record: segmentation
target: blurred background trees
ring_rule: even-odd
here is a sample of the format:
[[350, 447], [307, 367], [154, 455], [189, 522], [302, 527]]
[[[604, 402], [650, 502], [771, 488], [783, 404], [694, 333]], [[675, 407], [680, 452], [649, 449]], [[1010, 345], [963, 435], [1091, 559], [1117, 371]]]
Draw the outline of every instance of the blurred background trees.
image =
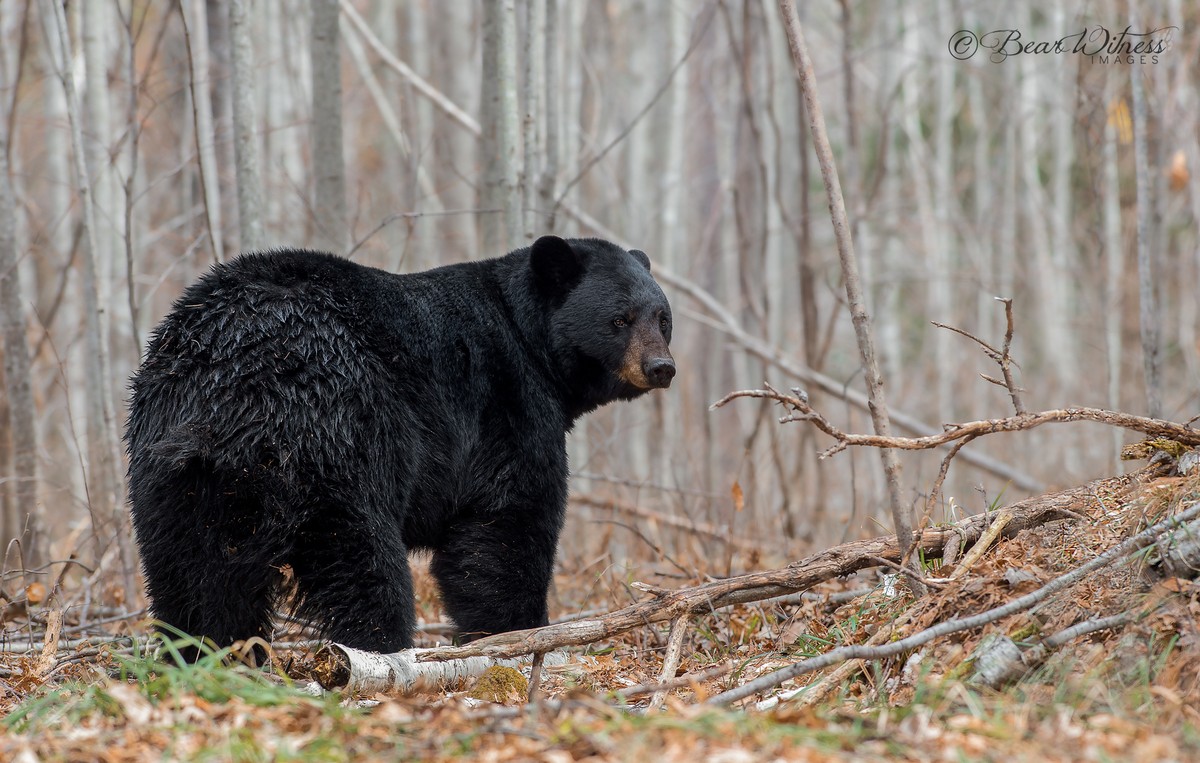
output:
[[[0, 7], [0, 248], [0, 304], [5, 380], [0, 416], [0, 504], [4, 543], [23, 536], [22, 557], [10, 549], [5, 571], [78, 554], [96, 574], [130, 569], [117, 443], [127, 384], [148, 334], [184, 286], [213, 263], [250, 246], [318, 246], [400, 273], [502, 253], [543, 233], [609, 236], [648, 251], [677, 313], [674, 347], [680, 373], [672, 390], [592, 415], [570, 436], [576, 502], [563, 543], [562, 565], [593, 572], [665, 555], [722, 572], [891, 528], [877, 456], [852, 451], [818, 462], [824, 441], [802, 424], [778, 425], [778, 411], [745, 401], [710, 413], [709, 404], [735, 388], [804, 386], [817, 408], [847, 431], [871, 430], [826, 204], [777, 7], [767, 0], [507, 0], [503, 2], [343, 0], [87, 0], [2, 0]], [[896, 433], [1009, 414], [1006, 392], [979, 379], [991, 363], [972, 343], [929, 325], [933, 319], [997, 341], [1004, 331], [999, 295], [1015, 300], [1020, 382], [1031, 410], [1078, 404], [1150, 413], [1142, 346], [1156, 343], [1160, 416], [1183, 422], [1199, 413], [1200, 123], [1198, 8], [1181, 0], [993, 4], [978, 0], [820, 1], [799, 3], [860, 258]], [[1081, 424], [976, 441], [954, 464], [938, 519], [1117, 470], [1121, 433]], [[1051, 41], [1103, 26], [1116, 35], [1129, 24], [1138, 32], [1174, 27], [1169, 49], [1138, 65], [1073, 54], [953, 57], [947, 43], [956, 31], [1019, 30], [1024, 41]], [[905, 453], [902, 492], [917, 504], [936, 476], [941, 453]]]

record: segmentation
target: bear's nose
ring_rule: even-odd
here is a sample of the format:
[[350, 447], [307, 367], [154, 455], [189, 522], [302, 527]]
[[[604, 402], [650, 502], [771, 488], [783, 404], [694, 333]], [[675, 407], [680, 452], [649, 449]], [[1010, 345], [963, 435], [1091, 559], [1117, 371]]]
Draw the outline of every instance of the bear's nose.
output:
[[676, 366], [670, 358], [655, 358], [646, 362], [643, 369], [645, 376], [654, 388], [665, 388], [670, 386], [672, 380], [676, 373]]

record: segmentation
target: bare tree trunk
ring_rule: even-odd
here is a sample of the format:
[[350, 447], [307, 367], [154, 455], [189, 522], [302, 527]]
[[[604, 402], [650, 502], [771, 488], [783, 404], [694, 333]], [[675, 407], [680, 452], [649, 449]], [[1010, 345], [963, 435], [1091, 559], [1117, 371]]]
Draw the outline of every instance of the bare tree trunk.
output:
[[543, 87], [542, 82], [545, 47], [552, 45], [552, 41], [546, 37], [544, 27], [544, 5], [547, 0], [521, 0], [522, 17], [525, 43], [522, 47], [523, 55], [523, 109], [522, 124], [523, 168], [521, 185], [523, 240], [531, 243], [540, 229], [540, 216], [537, 212], [538, 158], [544, 153], [539, 144], [539, 125], [544, 122], [539, 97]]
[[[846, 219], [845, 206], [820, 104], [817, 98], [815, 77], [793, 0], [780, 0], [780, 9], [810, 122], [810, 127], [827, 194], [850, 309], [868, 390], [870, 412], [876, 434], [886, 436], [891, 430], [883, 384], [876, 361], [869, 316], [866, 311], [851, 234]], [[910, 511], [904, 504], [900, 489], [900, 465], [897, 455], [889, 450], [881, 450], [893, 521], [899, 545], [905, 556], [912, 547], [913, 539]]]
[[[1051, 197], [1049, 201], [1051, 214], [1049, 262], [1056, 290], [1054, 299], [1064, 304], [1064, 316], [1078, 316], [1077, 276], [1079, 270], [1072, 227], [1073, 217], [1073, 189], [1072, 174], [1075, 163], [1074, 133], [1077, 98], [1075, 92], [1077, 56], [1067, 56], [1062, 63], [1049, 69], [1052, 99], [1060, 107], [1047, 111], [1052, 120], [1051, 133], [1053, 159], [1050, 172]], [[1068, 395], [1078, 386], [1077, 361], [1079, 341], [1070, 323], [1066, 323], [1060, 336], [1061, 345], [1052, 348], [1061, 385]], [[1065, 28], [1070, 24], [1062, 1], [1054, 3], [1051, 16], [1053, 28]], [[1068, 468], [1078, 470], [1082, 448], [1073, 447], [1064, 449]], [[1037, 163], [1035, 157], [1026, 157], [1031, 166]]]
[[[1158, 306], [1155, 278], [1158, 269], [1151, 239], [1150, 217], [1153, 213], [1151, 182], [1152, 169], [1149, 164], [1146, 132], [1148, 128], [1147, 110], [1142, 79], [1143, 73], [1140, 65], [1130, 65], [1132, 92], [1135, 160], [1137, 184], [1136, 203], [1137, 227], [1137, 254], [1140, 306], [1140, 328], [1148, 415], [1156, 419], [1162, 415], [1161, 357], [1160, 346], [1161, 318]], [[1131, 26], [1138, 23], [1138, 1], [1130, 0], [1129, 19]]]
[[185, 21], [191, 69], [191, 92], [196, 146], [199, 164], [202, 190], [213, 257], [216, 262], [224, 262], [223, 235], [218, 167], [216, 156], [212, 105], [209, 84], [208, 26], [205, 0], [190, 0], [185, 8], [189, 13]]
[[307, 203], [297, 198], [294, 189], [306, 187], [310, 174], [305, 159], [304, 137], [299, 129], [287, 129], [310, 118], [308, 110], [311, 99], [310, 56], [305, 44], [311, 37], [311, 6], [304, 4], [288, 10], [277, 3], [257, 3], [258, 12], [262, 14], [267, 61], [276, 62], [282, 73], [264, 93], [266, 117], [262, 139], [264, 166], [273, 168], [264, 178], [265, 229], [277, 230], [293, 239], [291, 243], [303, 244], [302, 232], [312, 225]]
[[[230, 187], [236, 180], [236, 160], [234, 143], [231, 45], [228, 0], [205, 0], [206, 35], [208, 43], [208, 68], [206, 72], [212, 116], [212, 142], [218, 191]], [[218, 232], [222, 240], [222, 252], [236, 252], [238, 247], [232, 224], [238, 209], [238, 199], [234, 193], [219, 193], [222, 225]]]
[[[94, 189], [93, 202], [97, 211], [95, 234], [96, 249], [94, 254], [97, 270], [97, 289], [100, 301], [106, 305], [112, 305], [113, 258], [120, 244], [120, 233], [115, 225], [121, 217], [117, 210], [118, 189], [107, 142], [111, 136], [111, 105], [109, 95], [107, 66], [110, 50], [108, 39], [111, 35], [110, 24], [111, 9], [107, 3], [81, 3], [81, 34], [85, 65], [85, 88], [81, 95], [88, 128], [84, 133], [87, 165]], [[101, 328], [106, 332], [111, 329], [112, 320], [107, 313]]]
[[[478, 88], [481, 82], [480, 72], [466, 62], [479, 61], [480, 50], [477, 30], [479, 4], [450, 2], [439, 4], [432, 16], [438, 21], [430, 26], [437, 31], [436, 39], [432, 41], [430, 78], [438, 83], [449, 100], [457, 104], [479, 103]], [[477, 136], [460, 128], [446, 117], [440, 107], [435, 109], [433, 119], [438, 165], [431, 168], [445, 208], [454, 209], [472, 209], [478, 204], [478, 161], [479, 149]], [[461, 218], [447, 216], [442, 219], [439, 235], [444, 255], [470, 258], [484, 256], [478, 242], [478, 217], [467, 218], [470, 224], [460, 224]], [[472, 30], [466, 35], [462, 30]]]
[[319, 247], [339, 253], [346, 252], [348, 245], [345, 169], [343, 149], [342, 98], [339, 29], [339, 0], [315, 0], [312, 4], [312, 33], [310, 45], [312, 85], [312, 169], [315, 182], [314, 213], [316, 229], [315, 240]]
[[[1107, 377], [1107, 406], [1112, 410], [1121, 410], [1120, 399], [1122, 355], [1122, 284], [1124, 269], [1118, 153], [1116, 128], [1111, 113], [1106, 121], [1103, 139], [1103, 169], [1101, 202], [1104, 234], [1105, 272], [1103, 303], [1104, 326], [1107, 355], [1106, 361]], [[1115, 429], [1111, 432], [1113, 469], [1119, 467], [1123, 436], [1122, 430]], [[1110, 103], [1119, 95], [1110, 86], [1108, 90]]]
[[[952, 128], [954, 114], [953, 67], [943, 62], [933, 74], [934, 82], [919, 78], [921, 56], [921, 22], [917, 6], [909, 4], [904, 7], [905, 64], [915, 68], [903, 85], [903, 125], [908, 145], [908, 170], [916, 202], [924, 252], [922, 258], [927, 286], [927, 313], [930, 319], [940, 321], [953, 320], [953, 292], [951, 278], [949, 227], [945, 219], [944, 208], [951, 203], [952, 162], [954, 158]], [[925, 371], [933, 376], [933, 415], [940, 421], [954, 421], [953, 408], [956, 387], [953, 337], [951, 332], [930, 329], [933, 349], [931, 366]], [[936, 92], [932, 147], [923, 132], [921, 102]]]
[[[652, 206], [657, 217], [651, 225], [653, 250], [650, 255], [672, 271], [679, 271], [680, 253], [686, 251], [684, 231], [682, 193], [687, 122], [686, 113], [689, 72], [686, 62], [675, 74], [675, 83], [663, 94], [661, 103], [656, 107], [658, 114], [653, 124], [654, 131], [651, 138], [651, 154], [661, 160], [659, 170], [653, 177], [657, 200]], [[655, 66], [655, 81], [665, 81], [688, 45], [688, 14], [685, 9], [669, 3], [654, 3], [654, 12], [658, 19], [655, 26], [663, 36]], [[654, 395], [655, 428], [664, 443], [683, 442], [683, 403], [678, 395]], [[678, 448], [655, 447], [656, 461], [650, 473], [675, 481], [686, 482], [687, 476], [675, 472], [676, 464], [680, 463]]]
[[482, 129], [480, 165], [482, 169], [479, 198], [481, 248], [490, 256], [504, 252], [521, 239], [520, 197], [517, 185], [517, 117], [515, 0], [494, 0], [483, 5], [483, 62], [480, 123]]
[[20, 540], [26, 567], [40, 565], [42, 539], [37, 532], [43, 511], [38, 473], [38, 440], [35, 422], [35, 407], [31, 384], [31, 366], [18, 265], [15, 200], [11, 185], [7, 158], [9, 145], [4, 126], [0, 126], [0, 333], [3, 337], [4, 373], [8, 420], [7, 433], [11, 433], [13, 477], [14, 484], [4, 517], [0, 517], [0, 557], [12, 540]]
[[257, 136], [258, 120], [254, 82], [256, 73], [250, 30], [249, 0], [229, 0], [229, 31], [231, 51], [234, 139], [240, 243], [241, 250], [256, 250], [263, 247], [263, 209], [259, 146]]
[[119, 501], [118, 444], [112, 395], [109, 345], [106, 324], [106, 307], [98, 296], [95, 234], [96, 210], [84, 154], [84, 144], [73, 75], [69, 62], [70, 43], [64, 11], [55, 0], [42, 0], [43, 19], [57, 74], [63, 85], [72, 137], [72, 151], [83, 219], [82, 283], [85, 321], [86, 369], [88, 376], [88, 428], [89, 504], [96, 536], [96, 560], [102, 558], [106, 547], [115, 538], [120, 548], [126, 597], [130, 602], [137, 595], [133, 579], [133, 553], [125, 521], [125, 514]]
[[[955, 281], [958, 265], [953, 254], [960, 248], [954, 245], [954, 221], [958, 216], [957, 196], [953, 183], [955, 160], [954, 120], [957, 112], [955, 75], [959, 68], [954, 61], [942, 60], [937, 67], [935, 124], [932, 138], [933, 148], [928, 166], [932, 171], [933, 207], [931, 214], [935, 246], [926, 255], [929, 271], [931, 315], [955, 316]], [[934, 333], [934, 388], [937, 395], [936, 414], [941, 421], [954, 421], [958, 417], [955, 369], [958, 365], [951, 332], [940, 330]], [[954, 15], [949, 0], [939, 0], [938, 15], [948, 19]]]
[[559, 164], [560, 113], [559, 94], [559, 78], [560, 72], [558, 50], [558, 0], [543, 0], [545, 4], [542, 79], [544, 88], [543, 95], [544, 135], [541, 173], [538, 183], [538, 194], [539, 208], [537, 217], [539, 228], [544, 232], [552, 232], [553, 218], [550, 214], [554, 205], [556, 180]]

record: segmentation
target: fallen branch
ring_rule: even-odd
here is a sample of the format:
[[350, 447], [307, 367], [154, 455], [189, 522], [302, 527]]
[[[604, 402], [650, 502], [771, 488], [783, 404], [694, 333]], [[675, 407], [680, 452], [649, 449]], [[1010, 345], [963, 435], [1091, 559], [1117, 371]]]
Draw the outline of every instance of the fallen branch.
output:
[[[428, 649], [412, 649], [390, 654], [367, 652], [336, 644], [327, 644], [317, 652], [312, 672], [322, 689], [342, 691], [357, 696], [367, 696], [380, 693], [410, 693], [424, 689], [438, 689], [478, 675], [496, 665], [518, 668], [530, 660], [502, 660], [479, 657], [439, 662], [420, 662], [421, 655]], [[544, 665], [551, 666], [565, 664], [568, 658], [562, 653], [545, 654]]]
[[1188, 509], [1159, 523], [1115, 546], [1091, 560], [1030, 593], [976, 615], [944, 621], [925, 630], [886, 645], [872, 647], [853, 645], [838, 648], [765, 675], [709, 699], [708, 704], [727, 705], [771, 688], [801, 675], [852, 659], [879, 660], [899, 655], [947, 635], [976, 628], [1026, 610], [1050, 596], [1075, 584], [1096, 570], [1131, 556], [1156, 543], [1162, 535], [1179, 528], [1188, 521], [1200, 515], [1200, 501]]
[[[419, 661], [426, 661], [486, 657], [498, 659], [593, 643], [656, 622], [673, 620], [683, 616], [708, 614], [719, 608], [766, 599], [811, 588], [819, 583], [877, 565], [880, 558], [893, 562], [899, 561], [899, 551], [894, 535], [842, 544], [780, 569], [744, 574], [701, 585], [673, 590], [653, 589], [653, 597], [599, 617], [490, 636], [459, 647], [443, 647], [421, 650]], [[1054, 518], [1073, 514], [1072, 508], [1124, 489], [1159, 473], [1146, 468], [1136, 473], [1099, 480], [1062, 492], [1021, 501], [1008, 507], [1013, 517], [1004, 530], [1006, 537]], [[939, 557], [950, 537], [970, 546], [989, 527], [991, 515], [976, 515], [952, 527], [937, 527], [924, 530], [917, 538], [917, 547], [929, 557]]]
[[998, 688], [1011, 681], [1019, 678], [1038, 666], [1055, 650], [1072, 640], [1096, 632], [1121, 627], [1134, 619], [1135, 613], [1130, 610], [1113, 616], [1086, 620], [1059, 631], [1023, 652], [1009, 636], [998, 636], [989, 643], [979, 645], [975, 659], [975, 671], [969, 681], [993, 688]]
[[1011, 520], [1011, 513], [1002, 510], [995, 518], [987, 531], [973, 546], [957, 565], [955, 569], [949, 576], [949, 580], [955, 580], [963, 576], [981, 558]]
[[[681, 617], [672, 622], [659, 683], [664, 684], [673, 678], [680, 662], [682, 647], [690, 622], [689, 618]], [[661, 707], [666, 698], [668, 689], [661, 689], [654, 692], [649, 705], [649, 710], [655, 710]]]

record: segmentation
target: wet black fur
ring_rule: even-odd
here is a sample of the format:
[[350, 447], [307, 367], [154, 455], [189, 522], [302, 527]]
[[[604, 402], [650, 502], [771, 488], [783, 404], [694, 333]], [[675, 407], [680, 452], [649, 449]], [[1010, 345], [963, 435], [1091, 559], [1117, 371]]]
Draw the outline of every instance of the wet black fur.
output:
[[289, 250], [244, 255], [212, 270], [184, 293], [157, 329], [133, 383], [127, 431], [131, 509], [153, 614], [167, 624], [222, 645], [253, 636], [270, 637], [270, 614], [279, 594], [279, 569], [287, 563], [294, 571], [298, 611], [319, 623], [326, 637], [354, 647], [388, 652], [411, 646], [414, 611], [408, 552], [429, 549], [446, 608], [465, 638], [547, 623], [547, 593], [568, 490], [565, 435], [577, 417], [609, 402], [645, 393], [618, 377], [631, 334], [614, 319], [624, 316], [659, 330], [660, 346], [645, 351], [669, 359], [670, 309], [643, 255], [600, 240], [544, 238], [503, 258], [459, 264], [410, 275], [394, 275], [323, 253]]

